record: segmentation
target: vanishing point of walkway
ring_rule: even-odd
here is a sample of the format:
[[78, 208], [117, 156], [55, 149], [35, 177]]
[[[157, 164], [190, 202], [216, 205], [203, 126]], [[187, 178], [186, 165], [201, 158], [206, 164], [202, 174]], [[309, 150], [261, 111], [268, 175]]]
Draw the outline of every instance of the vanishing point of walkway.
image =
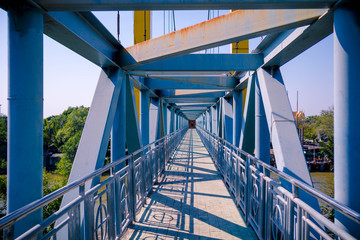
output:
[[190, 129], [186, 134], [179, 147], [176, 151], [172, 160], [166, 168], [162, 179], [159, 184], [154, 186], [153, 192], [148, 196], [145, 206], [138, 215], [138, 221], [126, 231], [124, 238], [127, 239], [205, 239], [209, 240], [216, 239], [253, 239], [250, 231], [247, 227], [229, 192], [223, 182], [220, 174], [216, 169], [196, 130]]

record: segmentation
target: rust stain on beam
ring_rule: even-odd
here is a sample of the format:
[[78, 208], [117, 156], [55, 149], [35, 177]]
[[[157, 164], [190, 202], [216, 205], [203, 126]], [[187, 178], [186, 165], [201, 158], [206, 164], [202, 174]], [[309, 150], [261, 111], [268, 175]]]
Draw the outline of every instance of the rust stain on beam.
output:
[[[158, 60], [185, 54], [205, 49], [248, 39], [264, 35], [271, 31], [281, 31], [309, 24], [313, 22], [327, 10], [325, 9], [300, 9], [298, 10], [238, 10], [216, 18], [173, 32], [159, 37], [136, 44], [123, 50], [124, 54], [120, 54], [120, 61], [123, 65], [130, 66], [134, 66], [151, 62]], [[125, 58], [126, 55], [133, 59], [129, 62], [129, 58]]]

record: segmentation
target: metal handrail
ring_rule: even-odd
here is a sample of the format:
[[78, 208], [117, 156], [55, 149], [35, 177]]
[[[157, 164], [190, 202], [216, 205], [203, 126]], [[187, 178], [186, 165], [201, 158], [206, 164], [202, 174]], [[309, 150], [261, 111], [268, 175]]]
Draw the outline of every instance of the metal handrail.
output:
[[[228, 168], [232, 167], [237, 164], [241, 165], [245, 170], [246, 179], [241, 181], [246, 181], [247, 189], [246, 194], [252, 193], [253, 190], [250, 181], [254, 182], [258, 181], [260, 187], [263, 187], [262, 194], [267, 193], [271, 187], [275, 187], [277, 192], [278, 191], [285, 195], [289, 202], [289, 204], [297, 204], [299, 209], [307, 211], [311, 208], [313, 212], [305, 212], [308, 214], [317, 219], [318, 218], [317, 211], [309, 206], [304, 202], [299, 199], [298, 194], [299, 190], [306, 192], [317, 199], [325, 202], [332, 207], [357, 223], [360, 223], [360, 214], [353, 210], [305, 183], [263, 162], [259, 159], [233, 145], [224, 139], [217, 136], [198, 126], [197, 127], [199, 134], [217, 166], [224, 177], [224, 180], [227, 181], [231, 189], [235, 189], [239, 187], [234, 185], [229, 178]], [[271, 172], [281, 178], [289, 182], [292, 186], [293, 194], [273, 181], [266, 172]], [[320, 222], [330, 229], [336, 234], [340, 234], [348, 239], [352, 239], [354, 238], [338, 226], [332, 223], [330, 227], [329, 222], [321, 218]], [[247, 200], [242, 203], [245, 216], [250, 214], [248, 209], [251, 200]], [[312, 229], [321, 229], [310, 219], [306, 219], [307, 226], [312, 226]], [[260, 238], [264, 237], [264, 229], [255, 229], [255, 230]], [[233, 193], [236, 199], [239, 199], [237, 190], [232, 190]], [[251, 179], [251, 174], [255, 174], [258, 179], [256, 180]], [[239, 176], [235, 176], [236, 179], [235, 184], [239, 185]], [[293, 226], [293, 223], [289, 220], [289, 226]], [[266, 199], [265, 194], [262, 198], [264, 202]], [[255, 200], [254, 196], [247, 196], [247, 198], [251, 197]], [[262, 185], [269, 184], [266, 188]], [[246, 216], [246, 218], [250, 217], [254, 218], [254, 216]], [[242, 159], [239, 163], [237, 159]], [[224, 161], [226, 166], [222, 165]], [[236, 158], [232, 156], [236, 154]], [[239, 172], [234, 173], [239, 175]], [[232, 170], [230, 171], [239, 171], [237, 170]]]
[[336, 200], [307, 184], [298, 180], [291, 176], [264, 162], [250, 154], [237, 147], [231, 143], [224, 139], [219, 137], [214, 134], [202, 129], [204, 131], [208, 134], [215, 138], [219, 139], [238, 151], [266, 169], [276, 174], [280, 177], [286, 180], [292, 184], [309, 193], [315, 197], [324, 201], [333, 206], [337, 210], [341, 212], [352, 219], [358, 223], [360, 223], [360, 214], [354, 210], [342, 204]]
[[[179, 142], [181, 140], [184, 134], [187, 127], [183, 127], [185, 128], [180, 129], [175, 132], [169, 134], [137, 150], [129, 155], [124, 157], [109, 164], [80, 179], [73, 182], [39, 199], [30, 203], [15, 211], [7, 215], [0, 219], [0, 229], [5, 229], [9, 227], [14, 225], [15, 222], [55, 200], [67, 193], [77, 188], [84, 188], [85, 183], [94, 178], [114, 168], [120, 164], [124, 163], [125, 161], [129, 161], [141, 153], [151, 150], [153, 146], [165, 145], [167, 141], [171, 141], [173, 138], [178, 137]], [[114, 176], [119, 176], [129, 169], [129, 164], [120, 170], [116, 172]], [[164, 152], [172, 154], [177, 146], [175, 143], [173, 146], [168, 146], [174, 148], [169, 151]], [[76, 202], [84, 200], [84, 196], [90, 192], [86, 192], [83, 196], [76, 198]], [[69, 204], [62, 208], [67, 208]], [[97, 186], [94, 186], [91, 190], [96, 191], [92, 190]], [[106, 184], [105, 182], [101, 186]], [[58, 212], [62, 210], [60, 209]]]

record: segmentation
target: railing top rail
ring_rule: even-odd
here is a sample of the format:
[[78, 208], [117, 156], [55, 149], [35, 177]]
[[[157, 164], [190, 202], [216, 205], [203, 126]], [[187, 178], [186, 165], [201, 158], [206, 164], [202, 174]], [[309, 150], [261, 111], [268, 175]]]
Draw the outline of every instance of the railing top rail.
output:
[[138, 150], [99, 169], [88, 175], [65, 186], [37, 200], [30, 203], [7, 215], [0, 219], [0, 229], [5, 228], [24, 216], [33, 212], [51, 202], [62, 196], [66, 193], [84, 184], [88, 181], [115, 167], [120, 164], [138, 154], [149, 148], [153, 145], [163, 141], [167, 138], [171, 137], [177, 133], [179, 133], [187, 127], [184, 127], [174, 132], [167, 135], [143, 147]]
[[198, 126], [196, 127], [205, 132], [216, 139], [220, 140], [229, 146], [250, 159], [264, 168], [264, 172], [266, 169], [274, 173], [280, 177], [291, 183], [292, 185], [297, 187], [307, 192], [315, 197], [324, 201], [331, 205], [337, 210], [349, 217], [356, 222], [360, 224], [360, 214], [354, 210], [342, 204], [333, 198], [324, 194], [320, 191], [305, 183], [300, 180], [293, 177], [265, 163], [259, 159], [237, 147], [226, 140]]

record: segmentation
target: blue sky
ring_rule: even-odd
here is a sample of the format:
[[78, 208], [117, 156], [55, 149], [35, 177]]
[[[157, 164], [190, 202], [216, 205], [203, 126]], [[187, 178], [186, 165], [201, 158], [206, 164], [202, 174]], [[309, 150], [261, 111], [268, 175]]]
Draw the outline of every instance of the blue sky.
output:
[[[100, 72], [100, 68], [44, 35], [44, 117], [59, 114], [70, 106], [90, 106]], [[299, 91], [299, 110], [304, 111], [307, 116], [317, 114], [333, 105], [333, 34], [283, 66], [281, 69], [292, 107], [296, 110], [296, 92]], [[7, 114], [7, 83], [8, 79], [7, 42], [7, 13], [0, 9], [0, 101], [2, 113]], [[175, 11], [176, 30], [207, 20], [208, 11]], [[133, 12], [121, 12], [120, 41], [125, 47], [133, 45]], [[93, 12], [112, 34], [116, 35], [116, 12]], [[165, 30], [163, 22], [164, 16], [162, 11], [153, 11], [152, 16], [152, 37], [161, 36]], [[251, 39], [250, 44], [250, 50], [256, 47], [260, 39]], [[229, 52], [230, 46], [220, 47], [220, 52]], [[229, 11], [220, 11], [221, 15]], [[169, 17], [165, 16], [166, 24]]]

